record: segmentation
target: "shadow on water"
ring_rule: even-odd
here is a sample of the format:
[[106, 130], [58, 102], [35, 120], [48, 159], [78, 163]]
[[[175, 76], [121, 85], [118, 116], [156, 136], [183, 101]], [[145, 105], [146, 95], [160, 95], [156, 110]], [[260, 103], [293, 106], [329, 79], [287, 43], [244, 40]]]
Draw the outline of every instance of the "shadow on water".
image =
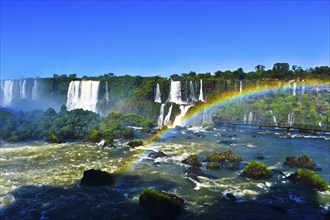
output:
[[69, 187], [47, 186], [26, 186], [18, 188], [10, 193], [16, 199], [11, 204], [0, 209], [0, 219], [148, 219], [144, 211], [139, 205], [139, 195], [146, 186], [160, 190], [170, 191], [176, 187], [176, 183], [162, 179], [156, 179], [152, 180], [136, 175], [126, 175], [113, 188], [105, 186], [99, 187], [81, 187], [77, 185]]
[[330, 215], [321, 208], [317, 198], [318, 192], [311, 189], [307, 189], [302, 186], [295, 185], [291, 183], [276, 185], [271, 187], [267, 193], [261, 194], [255, 199], [242, 200], [230, 194], [224, 196], [220, 195], [217, 201], [205, 208], [205, 212], [199, 214], [192, 217], [195, 219], [259, 219], [272, 219], [276, 220], [283, 219], [329, 219], [326, 215]]

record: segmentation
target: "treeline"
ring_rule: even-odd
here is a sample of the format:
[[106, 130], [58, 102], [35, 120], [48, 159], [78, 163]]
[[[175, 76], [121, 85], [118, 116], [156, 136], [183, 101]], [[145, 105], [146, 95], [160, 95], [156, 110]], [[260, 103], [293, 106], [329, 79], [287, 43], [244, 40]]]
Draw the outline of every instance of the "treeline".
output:
[[48, 142], [61, 143], [71, 141], [87, 141], [98, 142], [104, 139], [111, 145], [114, 138], [134, 138], [134, 130], [128, 126], [135, 126], [144, 127], [144, 131], [150, 131], [150, 128], [157, 126], [153, 120], [144, 118], [134, 114], [129, 114], [111, 113], [106, 117], [101, 118], [98, 114], [80, 109], [69, 111], [68, 112], [64, 104], [58, 114], [54, 109], [50, 108], [45, 111], [37, 110], [29, 112], [22, 112], [16, 113], [4, 110], [0, 110], [1, 125], [0, 126], [0, 139], [4, 141], [15, 142], [31, 140], [44, 140]]

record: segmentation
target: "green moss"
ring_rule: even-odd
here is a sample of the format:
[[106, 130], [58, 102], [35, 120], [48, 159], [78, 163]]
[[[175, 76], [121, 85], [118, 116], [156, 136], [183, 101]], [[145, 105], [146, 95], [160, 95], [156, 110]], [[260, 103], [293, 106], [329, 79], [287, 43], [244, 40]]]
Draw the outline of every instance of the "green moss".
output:
[[254, 179], [260, 179], [267, 178], [271, 177], [271, 170], [267, 168], [267, 166], [261, 162], [251, 161], [245, 168], [242, 173], [242, 176], [247, 177]]
[[241, 157], [237, 155], [236, 155], [229, 150], [227, 150], [227, 151], [215, 153], [212, 154], [207, 156], [207, 161], [212, 162], [226, 162], [224, 161], [231, 162], [237, 162], [241, 161]]
[[135, 140], [128, 142], [128, 145], [132, 147], [136, 147], [144, 145], [144, 142], [141, 140]]
[[144, 189], [144, 190], [141, 194], [140, 196], [145, 197], [154, 198], [152, 199], [159, 200], [170, 200], [171, 198], [170, 196], [164, 193], [158, 191], [154, 189]]
[[305, 154], [304, 154], [300, 157], [294, 157], [296, 156], [287, 157], [285, 163], [284, 161], [284, 165], [290, 166], [291, 167], [295, 167], [309, 169], [314, 170], [316, 169], [316, 165], [314, 161], [311, 159]]
[[316, 189], [320, 191], [325, 191], [329, 189], [329, 187], [327, 181], [321, 177], [315, 172], [310, 170], [304, 169], [297, 169], [295, 173], [291, 176], [293, 177], [289, 176], [297, 183], [300, 183], [306, 185], [311, 186]]
[[207, 166], [207, 169], [212, 169], [210, 170], [219, 169], [221, 168], [220, 163], [216, 162], [211, 162], [209, 166]]
[[182, 163], [187, 164], [191, 166], [198, 167], [202, 166], [202, 165], [198, 159], [197, 155], [193, 154], [194, 155], [189, 155], [188, 158], [187, 158], [183, 160], [182, 159]]

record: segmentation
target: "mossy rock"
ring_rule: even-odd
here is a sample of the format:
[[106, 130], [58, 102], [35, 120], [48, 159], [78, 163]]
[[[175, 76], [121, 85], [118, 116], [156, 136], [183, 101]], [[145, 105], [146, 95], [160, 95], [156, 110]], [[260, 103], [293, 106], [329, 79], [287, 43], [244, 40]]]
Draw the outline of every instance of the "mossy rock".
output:
[[330, 189], [329, 188], [327, 181], [321, 177], [315, 172], [310, 170], [298, 168], [295, 173], [289, 176], [289, 179], [298, 184], [301, 184], [312, 187], [317, 190], [321, 191], [325, 191]]
[[134, 140], [127, 143], [127, 145], [131, 146], [129, 147], [134, 147], [143, 146], [144, 144], [145, 143], [141, 140]]
[[222, 152], [214, 153], [210, 155], [208, 155], [206, 160], [210, 162], [238, 162], [242, 160], [240, 156], [236, 155], [229, 150]]
[[84, 171], [83, 177], [81, 180], [80, 185], [83, 186], [95, 187], [100, 186], [112, 186], [115, 184], [117, 176], [119, 175], [110, 174], [104, 171], [96, 170], [92, 169], [90, 170]]
[[259, 179], [270, 178], [271, 176], [271, 170], [267, 168], [267, 166], [261, 162], [251, 161], [245, 168], [243, 171], [241, 175], [244, 177], [246, 177], [254, 179]]
[[197, 155], [193, 154], [194, 155], [187, 156], [189, 157], [181, 161], [182, 163], [195, 167], [201, 167], [202, 165], [198, 159]]
[[290, 167], [304, 168], [306, 169], [315, 170], [316, 168], [315, 162], [306, 155], [304, 154], [300, 157], [294, 157], [296, 156], [287, 157], [285, 163], [284, 161], [284, 165], [286, 165]]
[[221, 168], [221, 167], [220, 163], [216, 162], [212, 162], [205, 168], [212, 170], [216, 170]]
[[141, 194], [139, 198], [139, 204], [145, 211], [148, 216], [152, 219], [164, 219], [173, 218], [177, 216], [181, 213], [183, 207], [184, 201], [183, 199], [176, 196], [176, 195], [158, 191], [153, 189], [145, 189]]

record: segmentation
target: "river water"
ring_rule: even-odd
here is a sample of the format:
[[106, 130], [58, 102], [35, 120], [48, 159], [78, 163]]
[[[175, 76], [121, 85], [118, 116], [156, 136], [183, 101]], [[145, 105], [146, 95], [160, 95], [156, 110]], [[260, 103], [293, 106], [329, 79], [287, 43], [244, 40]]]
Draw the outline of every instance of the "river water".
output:
[[[251, 127], [234, 127], [218, 126], [215, 131], [203, 131], [199, 129], [181, 130], [171, 130], [160, 141], [144, 146], [132, 149], [123, 141], [117, 143], [117, 147], [102, 149], [96, 145], [82, 143], [60, 144], [49, 144], [38, 142], [15, 144], [1, 143], [0, 165], [1, 169], [0, 180], [0, 219], [148, 219], [138, 204], [138, 198], [144, 188], [153, 188], [176, 194], [185, 200], [184, 210], [178, 219], [323, 219], [330, 208], [330, 191], [320, 192], [293, 184], [278, 172], [274, 172], [272, 178], [265, 180], [251, 180], [239, 176], [246, 164], [260, 156], [265, 157], [261, 161], [270, 168], [282, 171], [286, 176], [296, 170], [282, 165], [286, 157], [306, 154], [313, 159], [321, 170], [317, 172], [330, 183], [330, 134], [325, 133], [316, 135], [310, 133], [288, 132], [278, 129], [268, 130]], [[78, 186], [85, 169], [98, 169], [112, 173], [122, 167], [126, 167], [125, 171], [114, 187], [91, 188]], [[229, 150], [243, 158], [238, 170], [207, 170], [205, 159], [210, 153]], [[199, 181], [188, 178], [184, 173], [188, 166], [180, 162], [191, 154], [196, 154], [203, 163], [202, 170], [207, 175], [198, 177]], [[169, 157], [153, 159], [147, 156], [154, 151], [165, 152]]]

